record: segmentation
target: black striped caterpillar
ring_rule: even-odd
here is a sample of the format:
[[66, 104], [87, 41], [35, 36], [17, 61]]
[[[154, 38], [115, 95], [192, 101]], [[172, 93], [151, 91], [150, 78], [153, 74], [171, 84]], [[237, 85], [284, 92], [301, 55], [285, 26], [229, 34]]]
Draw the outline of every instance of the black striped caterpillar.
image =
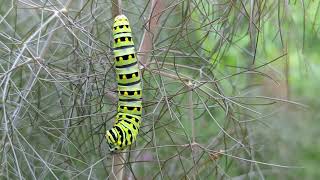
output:
[[125, 15], [119, 15], [115, 17], [113, 27], [113, 35], [114, 39], [113, 46], [113, 51], [115, 63], [118, 86], [118, 94], [119, 98], [117, 111], [116, 120], [112, 128], [106, 131], [106, 137], [107, 143], [111, 151], [122, 150], [131, 145], [136, 139], [139, 131], [141, 119], [142, 111], [142, 95], [141, 76], [133, 42], [132, 38], [131, 29], [128, 19]]

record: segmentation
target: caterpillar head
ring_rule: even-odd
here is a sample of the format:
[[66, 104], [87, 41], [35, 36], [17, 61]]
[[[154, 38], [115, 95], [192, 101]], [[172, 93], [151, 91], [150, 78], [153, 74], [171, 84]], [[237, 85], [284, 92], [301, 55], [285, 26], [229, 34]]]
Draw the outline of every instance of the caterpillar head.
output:
[[107, 142], [107, 143], [109, 147], [109, 150], [112, 152], [116, 151], [121, 149], [122, 148], [118, 145], [117, 141], [118, 142], [119, 135], [113, 128], [107, 131], [106, 132], [106, 136], [105, 134]]
[[115, 22], [118, 21], [128, 21], [128, 19], [125, 15], [121, 14], [121, 15], [116, 16], [114, 20]]
[[116, 37], [120, 35], [118, 34], [125, 33], [131, 33], [131, 29], [130, 27], [128, 18], [124, 15], [119, 15], [115, 17], [113, 25], [113, 34], [115, 39]]

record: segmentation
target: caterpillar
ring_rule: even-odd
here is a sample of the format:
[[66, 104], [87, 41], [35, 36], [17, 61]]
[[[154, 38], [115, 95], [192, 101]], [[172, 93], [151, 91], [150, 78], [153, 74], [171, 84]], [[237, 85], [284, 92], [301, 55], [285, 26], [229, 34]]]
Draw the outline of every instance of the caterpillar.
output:
[[141, 76], [137, 59], [130, 26], [128, 19], [125, 15], [119, 15], [115, 17], [113, 27], [113, 36], [114, 40], [113, 45], [113, 56], [115, 62], [117, 85], [118, 83], [118, 95], [119, 99], [118, 103], [116, 119], [112, 128], [106, 131], [106, 137], [107, 143], [111, 152], [124, 149], [131, 145], [136, 139], [139, 132], [142, 113], [142, 93]]

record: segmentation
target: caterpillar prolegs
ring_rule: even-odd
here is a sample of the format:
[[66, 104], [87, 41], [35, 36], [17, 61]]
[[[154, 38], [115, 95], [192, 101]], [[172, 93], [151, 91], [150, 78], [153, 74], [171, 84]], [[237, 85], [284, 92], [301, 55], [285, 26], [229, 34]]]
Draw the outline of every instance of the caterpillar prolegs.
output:
[[113, 30], [113, 35], [114, 39], [113, 46], [113, 50], [118, 86], [118, 94], [119, 98], [117, 111], [116, 120], [112, 128], [106, 132], [106, 139], [111, 152], [112, 151], [122, 150], [131, 145], [136, 139], [139, 131], [141, 119], [142, 111], [142, 95], [141, 76], [135, 51], [134, 44], [132, 38], [131, 30], [128, 19], [125, 15], [119, 15], [114, 19]]

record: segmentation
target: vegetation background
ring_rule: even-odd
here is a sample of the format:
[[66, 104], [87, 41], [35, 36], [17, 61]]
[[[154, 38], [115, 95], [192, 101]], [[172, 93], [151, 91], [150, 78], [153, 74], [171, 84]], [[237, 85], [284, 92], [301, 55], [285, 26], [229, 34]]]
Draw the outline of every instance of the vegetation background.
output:
[[[0, 0], [0, 115], [1, 119], [0, 140], [1, 179], [176, 179], [319, 179], [320, 145], [319, 83], [320, 77], [319, 49], [320, 45], [319, 0], [290, 1], [286, 0], [148, 0]], [[135, 145], [121, 154], [110, 154], [105, 142], [104, 133], [113, 123], [117, 105], [115, 73], [112, 57], [112, 35], [111, 30], [113, 19], [119, 9], [129, 17], [143, 74], [144, 96], [144, 107], [143, 126]]]

